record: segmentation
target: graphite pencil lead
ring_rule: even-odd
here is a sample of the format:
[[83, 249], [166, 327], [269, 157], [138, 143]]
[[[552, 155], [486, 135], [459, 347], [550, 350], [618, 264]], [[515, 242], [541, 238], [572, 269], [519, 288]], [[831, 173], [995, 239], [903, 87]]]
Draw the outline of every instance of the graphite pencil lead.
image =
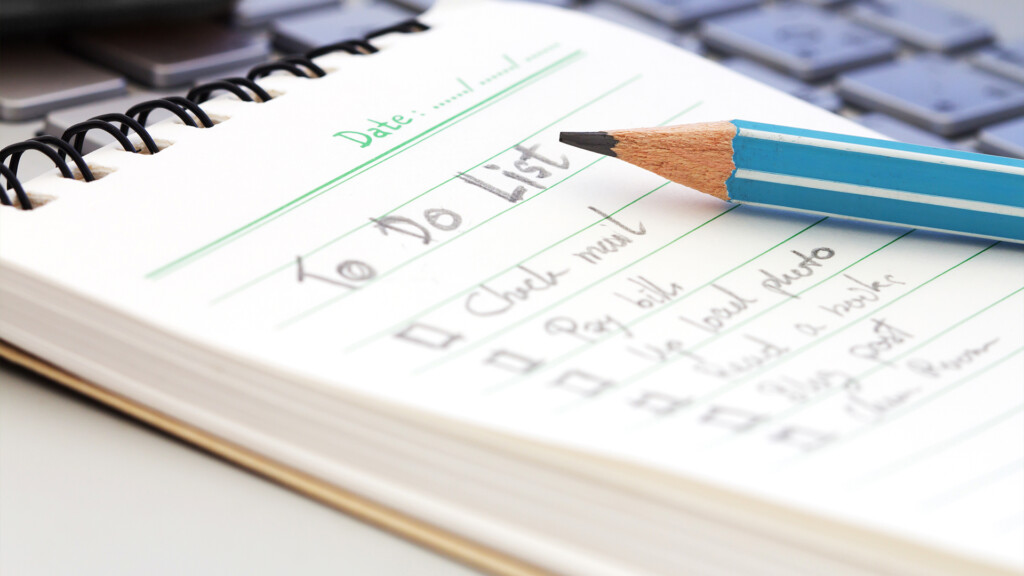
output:
[[563, 143], [576, 147], [597, 153], [613, 157], [617, 156], [614, 147], [618, 144], [618, 140], [606, 132], [561, 132], [559, 140]]

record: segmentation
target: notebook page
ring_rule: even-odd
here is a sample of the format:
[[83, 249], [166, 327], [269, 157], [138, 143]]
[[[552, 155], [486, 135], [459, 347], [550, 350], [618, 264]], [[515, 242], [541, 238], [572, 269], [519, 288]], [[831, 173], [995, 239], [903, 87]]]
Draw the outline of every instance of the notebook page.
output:
[[536, 6], [482, 5], [425, 17], [431, 31], [383, 39], [380, 54], [330, 58], [338, 70], [321, 80], [271, 79], [283, 95], [267, 103], [212, 102], [225, 121], [211, 131], [163, 128], [173, 146], [149, 158], [104, 150], [89, 158], [111, 174], [89, 185], [42, 178], [28, 186], [60, 198], [30, 214], [0, 210], [3, 260], [202, 342], [347, 389], [354, 389], [457, 418], [714, 482], [1016, 568], [1024, 567], [1024, 396], [1024, 260], [1020, 246], [731, 205], [699, 194], [622, 163], [558, 144], [557, 133], [738, 118], [858, 134], [866, 130], [674, 48], [583, 17]]

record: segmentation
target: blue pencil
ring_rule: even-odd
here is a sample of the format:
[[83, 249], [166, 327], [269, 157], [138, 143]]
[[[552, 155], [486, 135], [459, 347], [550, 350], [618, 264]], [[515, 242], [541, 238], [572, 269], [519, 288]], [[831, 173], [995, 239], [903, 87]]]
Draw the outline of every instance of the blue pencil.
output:
[[605, 132], [562, 132], [561, 142], [621, 159], [694, 189], [731, 202], [775, 207], [808, 213], [942, 231], [1013, 242], [1024, 242], [1024, 161], [1015, 159], [745, 121], [736, 121]]

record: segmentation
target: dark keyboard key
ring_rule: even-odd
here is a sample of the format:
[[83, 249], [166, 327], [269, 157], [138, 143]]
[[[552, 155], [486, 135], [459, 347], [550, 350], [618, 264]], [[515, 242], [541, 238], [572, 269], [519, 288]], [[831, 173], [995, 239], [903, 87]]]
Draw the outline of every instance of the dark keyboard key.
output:
[[99, 31], [74, 37], [72, 41], [75, 48], [87, 56], [148, 86], [165, 87], [187, 84], [199, 77], [223, 70], [264, 61], [269, 53], [268, 42], [262, 37], [244, 33], [204, 22], [155, 28], [141, 27], [127, 28], [114, 31]]
[[280, 19], [272, 25], [274, 46], [285, 52], [306, 52], [316, 47], [341, 41], [361, 38], [371, 31], [389, 26], [409, 18], [413, 15], [404, 9], [392, 5], [378, 4], [370, 6], [335, 8], [304, 13], [300, 15]]
[[993, 154], [1024, 158], [1024, 117], [985, 128], [979, 134], [978, 151]]
[[842, 102], [836, 94], [825, 88], [813, 86], [787, 76], [781, 73], [746, 59], [738, 58], [732, 58], [721, 63], [727, 67], [745, 76], [761, 82], [830, 111], [835, 112], [841, 108]]
[[856, 117], [855, 121], [884, 135], [902, 142], [926, 146], [966, 150], [968, 148], [917, 127], [882, 113], [873, 112]]
[[99, 68], [92, 64], [45, 46], [28, 45], [15, 48], [4, 47], [0, 69], [0, 120], [23, 120], [41, 116], [53, 109], [101, 99], [124, 93], [126, 89], [126, 81], [119, 75]]
[[[134, 92], [128, 95], [53, 111], [47, 114], [43, 131], [47, 134], [60, 138], [70, 126], [102, 114], [117, 112], [122, 113], [132, 106], [141, 102], [163, 97], [167, 95], [149, 92]], [[83, 153], [89, 153], [115, 140], [102, 130], [91, 130], [86, 135], [83, 145]], [[163, 111], [156, 110], [150, 117], [150, 124], [164, 117]]]
[[338, 0], [239, 0], [235, 5], [231, 19], [233, 25], [244, 28], [264, 25], [277, 18], [292, 15], [306, 11], [338, 5]]
[[978, 53], [972, 60], [974, 65], [988, 71], [1024, 84], [1024, 39], [1019, 41], [1007, 43], [986, 48]]
[[759, 4], [760, 0], [614, 0], [619, 4], [674, 27], [681, 27], [691, 25], [702, 19], [753, 7]]
[[885, 112], [944, 136], [955, 136], [993, 122], [1009, 118], [1024, 112], [1024, 87], [967, 65], [936, 54], [923, 54], [912, 58], [846, 74], [840, 77], [837, 87], [842, 98], [852, 103], [866, 108]]
[[965, 14], [945, 8], [932, 2], [920, 2], [916, 0], [865, 0], [854, 5], [850, 13], [852, 18], [866, 25], [897, 37], [912, 45], [929, 50], [949, 52], [976, 46], [990, 42], [994, 35], [988, 25]]
[[675, 38], [674, 43], [685, 50], [700, 55], [706, 55], [706, 50], [699, 38], [694, 35], [687, 34], [685, 35], [680, 35]]
[[833, 7], [838, 6], [843, 4], [847, 4], [852, 0], [798, 0], [804, 3], [821, 7]]
[[638, 31], [655, 38], [670, 42], [674, 42], [679, 33], [670, 27], [615, 4], [599, 1], [582, 6], [579, 11]]
[[894, 39], [852, 23], [830, 12], [817, 8], [799, 5], [782, 5], [718, 18], [703, 23], [701, 31], [704, 41], [712, 48], [758, 60], [808, 81], [826, 78], [838, 72], [894, 57], [898, 49], [898, 42]]

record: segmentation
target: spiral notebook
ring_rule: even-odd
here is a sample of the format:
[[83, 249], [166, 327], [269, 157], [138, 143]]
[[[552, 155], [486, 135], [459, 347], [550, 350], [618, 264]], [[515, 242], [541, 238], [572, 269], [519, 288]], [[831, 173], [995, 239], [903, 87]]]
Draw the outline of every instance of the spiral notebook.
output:
[[[1024, 571], [1024, 253], [1020, 246], [722, 203], [622, 163], [558, 144], [558, 132], [739, 118], [866, 135], [867, 130], [676, 48], [594, 19], [544, 6], [483, 2], [442, 3], [414, 22], [194, 90], [187, 99], [167, 100], [72, 128], [64, 141], [40, 140], [3, 150], [8, 206], [0, 207], [0, 335], [5, 356], [278, 481], [492, 572], [510, 574], [1010, 574]], [[50, 154], [57, 168], [29, 182], [15, 178], [20, 156]], [[117, 133], [119, 141], [84, 157], [74, 152], [78, 135], [93, 129]], [[156, 109], [174, 116], [146, 124]]]

